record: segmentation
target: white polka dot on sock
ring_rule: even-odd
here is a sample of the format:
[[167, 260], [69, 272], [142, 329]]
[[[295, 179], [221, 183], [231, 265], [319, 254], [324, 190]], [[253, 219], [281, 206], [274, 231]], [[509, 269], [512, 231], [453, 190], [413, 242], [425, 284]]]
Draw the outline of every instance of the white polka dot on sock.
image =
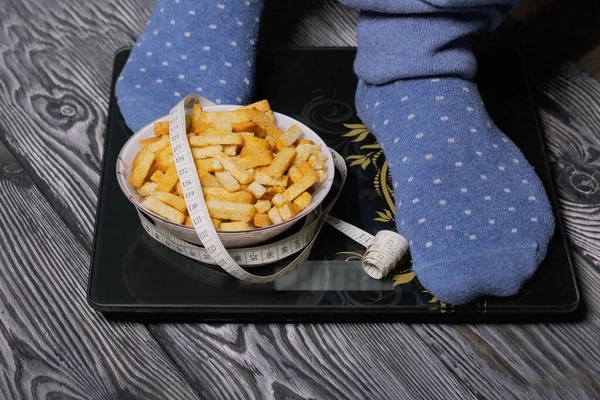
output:
[[381, 104], [380, 102], [376, 102], [374, 105], [375, 109], [376, 108]]
[[174, 96], [179, 97], [180, 97], [180, 92], [174, 92]]
[[217, 26], [218, 25], [213, 24], [209, 25], [209, 29], [212, 29], [213, 30], [217, 28]]
[[510, 188], [506, 188], [505, 187], [504, 192], [509, 193], [511, 192]]
[[532, 195], [533, 196], [529, 196], [528, 199], [530, 201], [535, 201], [536, 199], [536, 197]]
[[508, 207], [508, 211], [510, 212], [514, 212], [515, 210], [515, 208], [513, 207]]
[[172, 45], [172, 43], [171, 42], [167, 42], [164, 44], [168, 47], [171, 47]]
[[178, 78], [180, 79], [184, 79], [185, 77], [185, 75], [183, 74], [179, 74]]
[[198, 92], [202, 92], [203, 90], [203, 88], [201, 87], [197, 87], [196, 90]]
[[443, 199], [439, 201], [440, 206], [441, 205], [445, 205], [447, 204], [446, 200], [443, 200]]
[[531, 222], [538, 222], [538, 219], [536, 217], [532, 217], [531, 220]]
[[146, 72], [146, 68], [140, 68], [139, 71], [142, 72]]
[[476, 133], [479, 131], [475, 128], [472, 128], [471, 131], [472, 133]]
[[181, 60], [187, 60], [187, 55], [182, 55], [181, 58]]
[[523, 179], [522, 182], [524, 184], [528, 184], [528, 180], [527, 179]]
[[121, 81], [125, 78], [123, 76], [119, 76], [118, 81]]
[[424, 134], [422, 133], [418, 133], [416, 136], [417, 139], [420, 139], [424, 137]]
[[210, 49], [210, 46], [203, 46], [203, 50], [206, 51], [210, 51], [211, 47]]
[[491, 200], [491, 196], [484, 196], [484, 200], [489, 201]]
[[518, 232], [517, 228], [512, 228], [511, 231], [511, 233], [517, 233]]
[[447, 116], [441, 116], [440, 119], [442, 121], [448, 121], [449, 119], [449, 117]]
[[216, 6], [220, 9], [224, 9], [225, 7], [225, 5], [223, 4], [219, 4]]
[[506, 138], [502, 138], [502, 141], [506, 143], [508, 143], [508, 139]]
[[404, 158], [403, 156], [402, 162], [405, 163], [408, 159], [409, 158], [405, 156]]
[[432, 247], [432, 242], [428, 242], [424, 245], [429, 248], [430, 247]]
[[161, 83], [164, 81], [161, 79], [156, 79], [156, 83]]
[[472, 211], [470, 210], [466, 210], [464, 211], [465, 215], [471, 215], [472, 213]]
[[463, 87], [463, 91], [468, 92], [470, 92], [470, 89], [466, 87]]
[[186, 37], [190, 37], [191, 35], [191, 33], [189, 32], [185, 32], [184, 35]]
[[227, 66], [229, 69], [232, 65], [232, 63], [230, 62], [226, 62], [224, 64], [226, 68]]
[[435, 184], [439, 184], [441, 183], [441, 179], [439, 178], [437, 178], [433, 180], [434, 185]]
[[449, 143], [455, 143], [455, 138], [448, 138], [447, 141]]
[[468, 191], [468, 189], [464, 187], [460, 189], [461, 193], [467, 193]]
[[436, 101], [440, 101], [444, 100], [444, 96], [437, 96], [435, 97]]
[[413, 114], [409, 114], [411, 115], [408, 115], [407, 119], [409, 120], [413, 120], [415, 117], [415, 115]]
[[505, 166], [501, 165], [497, 168], [501, 171], [505, 171]]
[[409, 101], [409, 97], [407, 96], [403, 96], [405, 97], [402, 97], [400, 101], [403, 102], [407, 101], [408, 99]]
[[436, 78], [432, 79], [429, 81], [433, 83], [440, 82], [440, 79]]
[[198, 68], [203, 71], [207, 69], [207, 66], [206, 65], [202, 65]]
[[476, 235], [470, 235], [469, 238], [471, 240], [476, 240]]
[[383, 123], [384, 125], [388, 125], [389, 121], [388, 119], [384, 120]]
[[433, 155], [431, 154], [427, 154], [426, 156], [425, 154], [425, 159], [427, 160], [431, 160], [433, 157]]
[[242, 26], [244, 25], [243, 22], [244, 21], [238, 20], [237, 23], [237, 25]]
[[190, 15], [195, 15], [195, 11], [193, 10], [191, 10], [187, 13]]
[[244, 78], [244, 83], [247, 85], [251, 84], [250, 83], [250, 81], [246, 78]]
[[237, 42], [235, 41], [231, 41], [230, 44], [232, 46], [237, 46]]
[[462, 162], [455, 162], [455, 166], [457, 167], [461, 167], [463, 166]]
[[171, 25], [174, 25], [175, 24], [175, 20], [172, 19], [170, 22]]
[[218, 104], [221, 104], [221, 99], [217, 98], [219, 99], [217, 99], [214, 101]]
[[414, 177], [412, 176], [408, 178], [407, 181], [408, 182], [410, 183], [411, 182], [414, 180]]
[[425, 218], [420, 218], [418, 221], [419, 224], [421, 224], [427, 221], [426, 220]]
[[236, 101], [239, 103], [243, 102], [242, 101], [241, 97], [236, 97]]
[[487, 180], [487, 176], [485, 175], [480, 175], [480, 178], [483, 180]]
[[394, 143], [398, 143], [399, 141], [399, 137], [397, 137], [394, 139]]
[[487, 222], [489, 222], [489, 224], [495, 224], [495, 220], [493, 219], [491, 219]]
[[466, 107], [466, 109], [468, 112], [472, 112], [475, 110], [471, 107]]
[[418, 197], [416, 199], [415, 197], [412, 201], [413, 204], [415, 204], [419, 202], [420, 200]]
[[140, 89], [141, 87], [142, 86], [138, 84], [134, 86], [136, 87], [134, 88]]
[[152, 52], [148, 52], [147, 51], [146, 56], [152, 56]]
[[158, 30], [154, 30], [153, 33], [153, 35], [158, 35], [159, 31]]
[[452, 225], [446, 225], [445, 228], [445, 230], [450, 231], [448, 230], [452, 230], [453, 226], [452, 228]]
[[168, 66], [168, 62], [167, 61], [163, 61], [162, 64], [164, 66]]
[[476, 151], [476, 155], [478, 156], [482, 156], [482, 152], [478, 151]]
[[513, 159], [513, 163], [518, 164], [519, 164], [519, 160], [517, 159]]
[[219, 82], [221, 84], [226, 84], [227, 83], [226, 80], [222, 79], [220, 79]]

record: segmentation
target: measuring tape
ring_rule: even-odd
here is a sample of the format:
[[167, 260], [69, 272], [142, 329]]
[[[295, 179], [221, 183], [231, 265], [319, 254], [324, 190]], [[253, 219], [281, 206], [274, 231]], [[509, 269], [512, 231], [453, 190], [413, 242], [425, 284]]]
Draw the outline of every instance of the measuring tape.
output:
[[[297, 268], [307, 259], [321, 229], [326, 221], [332, 226], [367, 248], [362, 264], [365, 272], [374, 278], [380, 279], [392, 270], [408, 249], [409, 245], [405, 238], [395, 232], [383, 230], [374, 236], [334, 217], [328, 215], [340, 194], [341, 188], [335, 191], [331, 200], [319, 213], [315, 211], [309, 213], [302, 230], [276, 242], [250, 248], [238, 249], [226, 249], [220, 239], [213, 225], [207, 208], [186, 133], [185, 110], [195, 104], [206, 103], [206, 99], [194, 94], [187, 96], [169, 112], [170, 137], [174, 160], [189, 214], [195, 231], [204, 247], [196, 246], [184, 241], [170, 233], [157, 227], [140, 214], [140, 220], [145, 231], [153, 238], [182, 255], [209, 264], [218, 265], [233, 276], [244, 281], [255, 283], [269, 282], [287, 275]], [[288, 265], [274, 274], [263, 276], [255, 275], [243, 269], [240, 265], [255, 266], [273, 263], [292, 255], [297, 255]], [[347, 169], [343, 159], [335, 150], [329, 149], [336, 169], [340, 174], [342, 188], [347, 176]]]

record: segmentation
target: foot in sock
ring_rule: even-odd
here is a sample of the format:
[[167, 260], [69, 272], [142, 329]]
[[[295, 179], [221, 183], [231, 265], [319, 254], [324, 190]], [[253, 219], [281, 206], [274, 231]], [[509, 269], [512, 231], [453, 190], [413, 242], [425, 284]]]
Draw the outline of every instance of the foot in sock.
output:
[[262, 7], [262, 0], [222, 0], [208, 4], [193, 0], [158, 0], [147, 26], [133, 49], [116, 87], [118, 104], [128, 126], [135, 131], [157, 118], [167, 114], [171, 108], [187, 94], [196, 93], [218, 103], [229, 104], [241, 104], [249, 102], [252, 97], [255, 50]]
[[356, 98], [358, 113], [380, 142], [390, 166], [396, 194], [398, 231], [410, 241], [414, 270], [424, 287], [439, 299], [452, 304], [462, 304], [483, 295], [508, 296], [517, 293], [524, 281], [531, 277], [539, 263], [543, 260], [554, 226], [551, 208], [540, 180], [520, 151], [492, 122], [483, 106], [476, 86], [472, 81], [454, 77], [401, 80], [381, 86], [359, 83]]

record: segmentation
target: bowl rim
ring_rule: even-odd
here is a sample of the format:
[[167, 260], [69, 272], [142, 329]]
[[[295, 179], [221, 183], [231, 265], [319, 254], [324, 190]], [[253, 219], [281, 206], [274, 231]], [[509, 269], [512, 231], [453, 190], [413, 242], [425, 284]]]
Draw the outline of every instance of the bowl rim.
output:
[[[131, 142], [139, 140], [136, 135], [157, 122], [168, 120], [168, 115], [164, 115], [147, 124], [131, 135], [122, 147], [117, 157], [116, 170], [117, 179], [120, 189], [128, 200], [141, 212], [151, 217], [160, 220], [160, 222], [189, 233], [195, 232], [195, 228], [180, 224], [175, 223], [143, 207], [135, 202], [131, 195], [127, 191], [128, 187], [122, 186], [127, 184], [123, 181], [126, 177], [119, 171], [119, 162], [128, 165], [123, 158], [123, 151]], [[326, 180], [322, 183], [325, 192], [320, 202], [314, 202], [295, 216], [284, 222], [265, 227], [252, 229], [241, 231], [217, 231], [218, 235], [236, 236], [252, 234], [256, 234], [278, 227], [282, 227], [286, 225], [292, 225], [299, 220], [305, 217], [315, 210], [322, 203], [329, 193], [332, 187], [335, 176], [335, 165], [332, 169], [328, 167]], [[273, 111], [276, 118], [279, 115], [291, 119], [302, 128], [311, 131], [321, 142], [318, 147], [325, 147], [327, 151], [323, 151], [329, 161], [333, 163], [332, 156], [329, 151], [329, 148], [316, 132], [301, 122], [287, 115]], [[209, 106], [203, 106], [204, 109], [227, 109], [234, 110], [243, 106], [237, 105], [228, 105], [217, 104]]]

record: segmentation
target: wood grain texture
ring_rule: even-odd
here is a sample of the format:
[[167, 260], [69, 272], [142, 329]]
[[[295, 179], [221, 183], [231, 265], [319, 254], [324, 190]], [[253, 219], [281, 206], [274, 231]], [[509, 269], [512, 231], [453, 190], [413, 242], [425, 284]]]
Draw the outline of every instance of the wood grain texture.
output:
[[99, 170], [108, 103], [113, 56], [115, 50], [132, 42], [138, 36], [150, 10], [138, 6], [135, 1], [80, 2], [75, 0], [59, 1], [11, 1], [5, 1], [0, 12], [0, 68], [2, 75], [0, 82], [0, 106], [2, 110], [0, 125], [3, 140], [77, 236], [90, 248], [99, 176]]
[[[192, 385], [188, 386], [140, 325], [107, 323], [84, 304], [85, 276], [87, 272], [113, 53], [116, 48], [133, 43], [145, 23], [150, 8], [133, 0], [96, 2], [80, 1], [3, 0], [0, 18], [0, 137], [47, 199], [47, 203], [34, 186], [0, 178], [0, 196], [14, 196], [9, 213], [0, 208], [0, 232], [12, 232], [0, 237], [2, 249], [25, 237], [44, 246], [17, 247], [11, 252], [0, 251], [0, 398], [29, 397], [120, 398], [334, 398], [599, 398], [599, 372], [600, 240], [597, 191], [592, 190], [598, 169], [598, 126], [600, 122], [600, 88], [581, 73], [567, 66], [535, 89], [549, 100], [543, 103], [541, 113], [562, 196], [561, 207], [575, 252], [575, 262], [589, 310], [585, 320], [578, 324], [475, 326], [380, 324], [213, 325], [205, 324], [152, 325], [148, 328]], [[333, 0], [270, 2], [269, 7], [286, 7], [299, 18], [280, 18], [288, 33], [262, 43], [268, 46], [281, 45], [341, 46], [354, 44], [356, 12], [341, 7]], [[37, 216], [63, 236], [19, 230], [14, 217], [18, 214], [28, 227]], [[271, 15], [271, 23], [276, 23], [283, 10]], [[65, 223], [75, 234], [67, 233]]]
[[66, 226], [5, 147], [0, 143], [0, 196], [2, 203], [0, 210], [0, 266], [0, 399], [36, 398], [105, 399], [140, 398], [149, 399], [173, 399], [196, 398], [196, 394], [143, 325], [130, 323], [111, 324], [88, 306], [84, 296], [90, 259], [89, 253]]
[[[234, 398], [255, 399], [265, 398], [326, 399], [428, 399], [446, 398], [450, 394], [461, 399], [475, 399], [474, 395], [457, 382], [456, 378], [448, 372], [431, 351], [406, 324], [290, 324], [250, 325], [228, 324], [217, 326], [205, 324], [189, 325], [154, 325], [150, 330], [168, 348], [177, 364], [204, 395], [211, 399], [230, 399]], [[204, 382], [215, 382], [219, 384], [208, 386]]]

